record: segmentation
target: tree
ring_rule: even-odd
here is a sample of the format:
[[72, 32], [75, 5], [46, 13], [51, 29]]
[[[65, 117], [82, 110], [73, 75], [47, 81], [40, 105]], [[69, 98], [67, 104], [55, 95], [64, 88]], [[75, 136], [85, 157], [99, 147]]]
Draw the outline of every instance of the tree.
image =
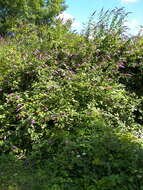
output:
[[10, 28], [14, 25], [20, 21], [32, 22], [33, 23], [34, 22], [35, 24], [48, 23], [50, 22], [66, 8], [64, 1], [65, 0], [13, 0], [0, 0], [0, 33], [4, 33], [6, 32], [8, 28]]

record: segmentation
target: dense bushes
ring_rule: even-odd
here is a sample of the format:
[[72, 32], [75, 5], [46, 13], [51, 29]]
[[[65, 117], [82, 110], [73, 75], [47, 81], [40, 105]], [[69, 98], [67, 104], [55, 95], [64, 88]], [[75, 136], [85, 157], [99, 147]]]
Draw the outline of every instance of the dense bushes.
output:
[[[4, 48], [0, 48], [0, 86], [0, 134], [0, 143], [1, 163], [13, 164], [7, 174], [5, 164], [1, 164], [1, 188], [5, 188], [9, 189], [16, 188], [21, 189], [25, 188], [36, 189], [50, 189], [62, 190], [66, 189], [97, 190], [127, 189], [132, 190], [143, 189], [143, 164], [141, 159], [143, 155], [142, 140], [142, 97], [140, 81], [142, 76], [142, 55], [141, 51], [142, 45], [142, 36], [135, 39], [129, 38], [124, 38], [124, 33], [122, 25], [126, 15], [121, 8], [113, 11], [107, 12], [104, 17], [100, 17], [100, 21], [97, 26], [90, 21], [86, 32], [81, 35], [71, 32], [70, 27], [70, 22], [66, 24], [62, 24], [61, 20], [57, 20], [50, 26], [45, 25], [37, 26], [30, 24], [24, 24], [14, 29], [15, 37], [10, 39], [4, 39], [0, 42]], [[107, 26], [109, 16], [111, 14], [110, 27]], [[128, 53], [129, 46], [131, 50], [129, 57]], [[15, 175], [11, 177], [13, 170]]]

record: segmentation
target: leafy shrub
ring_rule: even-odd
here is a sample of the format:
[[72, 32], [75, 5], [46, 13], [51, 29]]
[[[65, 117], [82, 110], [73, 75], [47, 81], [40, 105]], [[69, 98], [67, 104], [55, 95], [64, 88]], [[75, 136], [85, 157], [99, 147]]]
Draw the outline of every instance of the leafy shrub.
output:
[[[64, 24], [59, 20], [55, 21], [52, 26], [43, 25], [39, 26], [32, 24], [25, 24], [13, 29], [16, 34], [14, 38], [10, 39], [8, 38], [3, 40], [2, 44], [5, 49], [0, 48], [1, 55], [0, 68], [0, 134], [0, 144], [1, 162], [13, 163], [13, 167], [9, 168], [9, 175], [6, 171], [6, 166], [2, 163], [1, 170], [6, 176], [0, 177], [2, 183], [1, 187], [22, 189], [27, 187], [33, 189], [73, 189], [90, 190], [95, 189], [100, 190], [125, 189], [143, 189], [142, 176], [143, 176], [142, 165], [142, 115], [142, 96], [139, 97], [136, 89], [134, 91], [134, 83], [140, 90], [140, 85], [138, 80], [141, 76], [141, 64], [136, 63], [138, 58], [142, 59], [141, 46], [141, 37], [137, 39], [134, 45], [132, 39], [124, 39], [124, 28], [122, 25], [126, 15], [122, 9], [116, 9], [112, 11], [104, 14], [102, 10], [98, 26], [90, 21], [87, 31], [82, 35], [71, 32], [69, 23]], [[133, 68], [133, 61], [140, 71], [136, 73], [137, 78], [133, 77], [131, 79], [126, 75]], [[128, 56], [127, 51], [131, 45], [132, 56]], [[17, 174], [14, 177], [10, 176], [13, 170]], [[110, 26], [106, 25], [109, 18]], [[136, 50], [133, 46], [137, 46]]]

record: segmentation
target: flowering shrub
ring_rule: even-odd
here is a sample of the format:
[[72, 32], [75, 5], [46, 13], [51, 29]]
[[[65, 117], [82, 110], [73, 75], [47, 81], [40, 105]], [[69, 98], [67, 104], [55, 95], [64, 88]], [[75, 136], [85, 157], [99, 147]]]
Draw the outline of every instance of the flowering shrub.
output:
[[[3, 44], [4, 49], [0, 48], [0, 127], [0, 144], [1, 162], [13, 163], [13, 167], [9, 169], [9, 176], [6, 172], [6, 166], [2, 165], [0, 169], [5, 176], [0, 177], [2, 182], [1, 187], [7, 185], [7, 189], [16, 187], [21, 189], [27, 187], [31, 189], [37, 188], [62, 190], [67, 189], [96, 190], [129, 189], [134, 190], [139, 189], [143, 189], [143, 163], [141, 159], [143, 155], [142, 142], [142, 94], [138, 95], [138, 89], [142, 90], [139, 79], [142, 77], [141, 67], [142, 55], [141, 50], [142, 38], [137, 38], [134, 44], [132, 39], [125, 39], [123, 33], [122, 23], [124, 19], [123, 9], [112, 11], [113, 19], [110, 23], [112, 27], [95, 27], [96, 31], [88, 31], [95, 29], [89, 26], [87, 32], [82, 35], [71, 32], [69, 24], [63, 24], [58, 20], [50, 26], [42, 25], [40, 27], [30, 24], [21, 25], [15, 29], [16, 35], [13, 39], [4, 39]], [[14, 183], [10, 175], [14, 170], [16, 174], [13, 178]], [[128, 51], [126, 51], [131, 47], [130, 56]], [[108, 24], [100, 21], [98, 24]], [[12, 169], [19, 167], [19, 171]], [[116, 17], [118, 13], [120, 17]], [[9, 155], [7, 159], [5, 155]]]

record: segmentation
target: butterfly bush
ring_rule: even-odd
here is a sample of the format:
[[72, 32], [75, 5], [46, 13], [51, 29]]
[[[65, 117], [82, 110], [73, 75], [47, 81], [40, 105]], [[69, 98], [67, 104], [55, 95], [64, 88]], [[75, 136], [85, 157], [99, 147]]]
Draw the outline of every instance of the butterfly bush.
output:
[[[15, 172], [13, 180], [9, 177], [3, 178], [4, 175], [0, 175], [1, 180], [8, 183], [8, 186], [13, 185], [22, 186], [23, 184], [32, 183], [31, 189], [40, 184], [40, 188], [49, 190], [54, 189], [104, 190], [121, 189], [125, 190], [128, 189], [134, 190], [143, 188], [143, 183], [142, 178], [143, 174], [142, 121], [142, 109], [143, 105], [142, 90], [142, 61], [143, 57], [142, 44], [143, 40], [142, 35], [136, 38], [130, 37], [125, 37], [125, 29], [123, 25], [125, 19], [127, 15], [123, 9], [113, 9], [115, 10], [105, 12], [101, 11], [98, 22], [94, 22], [94, 14], [82, 34], [72, 32], [69, 24], [64, 24], [57, 20], [51, 26], [43, 25], [39, 26], [26, 24], [22, 26], [15, 28], [16, 34], [13, 39], [5, 38], [3, 45], [4, 48], [0, 47], [0, 155], [0, 163], [5, 163], [1, 160], [5, 159], [7, 164], [11, 164], [10, 173], [11, 177], [13, 172], [11, 168], [14, 166], [21, 168]], [[2, 169], [1, 171], [5, 174], [6, 170]], [[20, 163], [19, 167], [16, 163]]]

